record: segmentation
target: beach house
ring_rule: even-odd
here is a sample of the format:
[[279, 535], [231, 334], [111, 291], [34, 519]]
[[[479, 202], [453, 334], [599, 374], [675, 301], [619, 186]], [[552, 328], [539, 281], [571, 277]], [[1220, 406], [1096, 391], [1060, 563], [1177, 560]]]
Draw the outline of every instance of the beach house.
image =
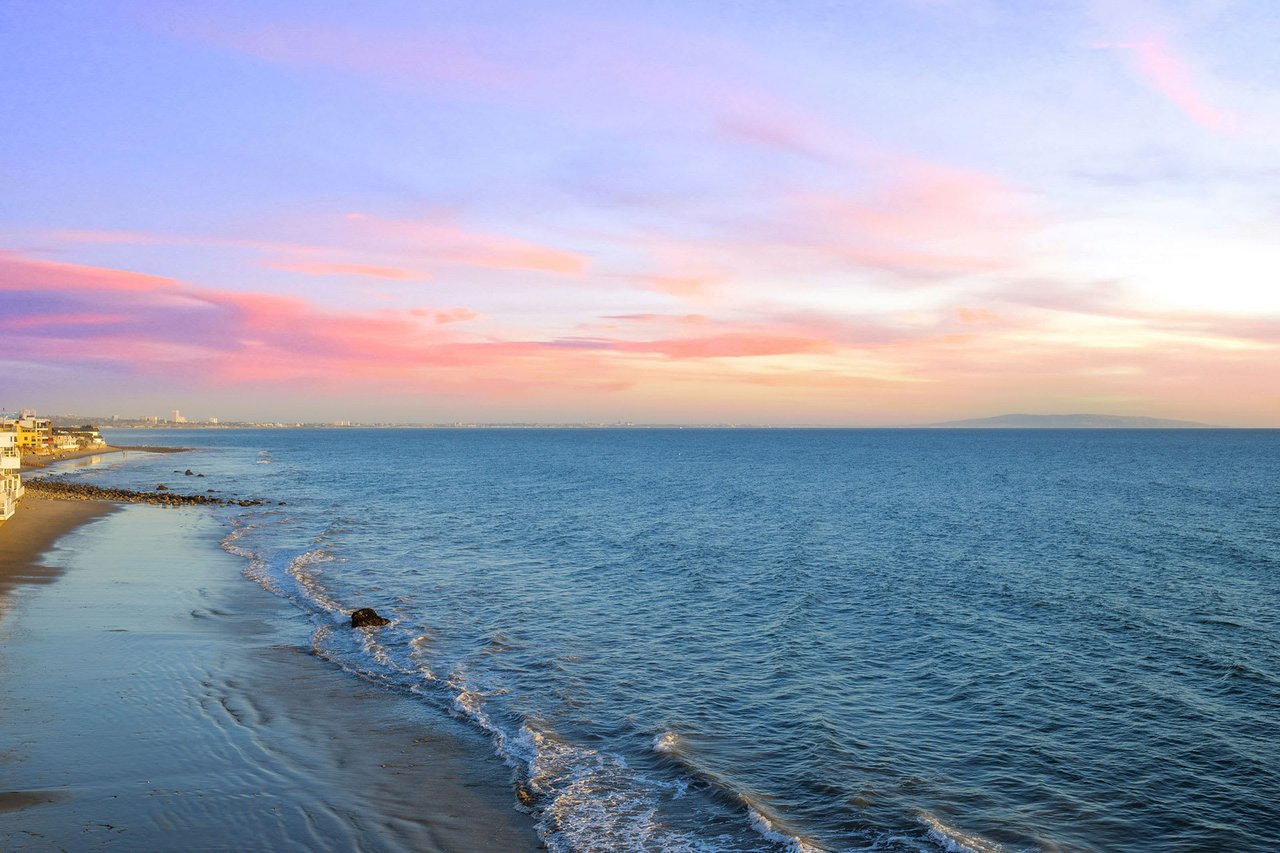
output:
[[0, 417], [0, 431], [13, 431], [16, 435], [16, 446], [20, 452], [29, 452], [48, 453], [52, 448], [52, 421], [48, 418], [38, 418], [33, 410], [23, 410], [18, 418], [8, 419]]
[[94, 425], [85, 425], [78, 427], [53, 427], [53, 434], [54, 448], [58, 450], [92, 449], [105, 446], [105, 441], [102, 437], [100, 432]]
[[17, 444], [17, 432], [0, 428], [0, 522], [10, 518], [15, 512], [17, 503], [24, 493], [19, 471], [21, 460]]

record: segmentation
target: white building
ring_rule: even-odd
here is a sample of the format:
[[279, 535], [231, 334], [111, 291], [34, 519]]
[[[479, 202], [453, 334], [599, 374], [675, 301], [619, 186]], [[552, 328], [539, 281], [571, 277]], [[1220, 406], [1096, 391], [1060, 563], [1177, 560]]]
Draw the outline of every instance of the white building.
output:
[[17, 432], [0, 431], [0, 521], [6, 520], [14, 514], [18, 500], [23, 496], [24, 490], [18, 470], [21, 464], [21, 457], [17, 447]]

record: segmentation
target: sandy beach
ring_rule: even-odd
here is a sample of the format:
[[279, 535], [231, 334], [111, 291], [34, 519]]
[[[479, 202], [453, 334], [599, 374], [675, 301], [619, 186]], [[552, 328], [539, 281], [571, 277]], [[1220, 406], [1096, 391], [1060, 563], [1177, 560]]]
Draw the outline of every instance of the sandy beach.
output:
[[47, 583], [59, 574], [58, 566], [41, 562], [41, 557], [59, 537], [84, 524], [108, 514], [116, 508], [114, 504], [103, 502], [77, 502], [46, 499], [36, 495], [29, 495], [21, 502], [21, 509], [10, 519], [0, 524], [0, 608], [14, 587], [20, 584]]
[[[24, 453], [22, 457], [22, 465], [20, 471], [26, 473], [40, 470], [57, 463], [82, 458], [117, 453], [134, 448], [124, 448], [105, 445], [94, 448], [88, 448], [71, 451], [61, 451], [49, 454], [42, 454]], [[152, 448], [135, 448], [141, 451], [152, 451]]]
[[0, 849], [233, 849], [489, 851], [540, 849], [530, 818], [515, 810], [509, 772], [476, 731], [415, 699], [364, 681], [313, 655], [306, 641], [311, 627], [300, 613], [242, 576], [243, 562], [217, 548], [225, 529], [207, 510], [27, 499], [18, 515], [0, 529], [0, 593], [9, 604], [0, 616], [0, 668], [6, 688], [0, 698]]

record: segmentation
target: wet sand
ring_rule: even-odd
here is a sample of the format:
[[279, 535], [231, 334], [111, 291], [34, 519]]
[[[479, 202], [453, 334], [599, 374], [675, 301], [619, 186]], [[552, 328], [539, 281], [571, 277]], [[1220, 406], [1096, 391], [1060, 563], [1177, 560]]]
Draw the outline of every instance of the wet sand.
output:
[[42, 454], [26, 453], [22, 455], [20, 472], [25, 473], [37, 471], [60, 462], [97, 455], [102, 455], [120, 452], [124, 449], [114, 446], [104, 445], [99, 447], [72, 451], [61, 451], [50, 454]]
[[0, 606], [9, 593], [19, 584], [47, 583], [59, 574], [58, 566], [42, 564], [39, 557], [62, 535], [84, 524], [111, 513], [115, 508], [114, 504], [103, 502], [74, 502], [48, 499], [35, 495], [28, 495], [20, 502], [18, 511], [8, 520], [0, 523]]
[[49, 530], [71, 510], [96, 512], [95, 523], [71, 531], [45, 556], [49, 569], [21, 568], [18, 552], [12, 526], [0, 526], [0, 546], [20, 578], [63, 570], [56, 584], [14, 587], [0, 629], [0, 842], [4, 851], [68, 848], [491, 851], [540, 849], [530, 818], [515, 810], [509, 772], [477, 732], [418, 700], [351, 676], [309, 652], [310, 624], [296, 609], [242, 577], [243, 561], [218, 549], [223, 526], [205, 510], [44, 502], [37, 512], [24, 500], [28, 526]]

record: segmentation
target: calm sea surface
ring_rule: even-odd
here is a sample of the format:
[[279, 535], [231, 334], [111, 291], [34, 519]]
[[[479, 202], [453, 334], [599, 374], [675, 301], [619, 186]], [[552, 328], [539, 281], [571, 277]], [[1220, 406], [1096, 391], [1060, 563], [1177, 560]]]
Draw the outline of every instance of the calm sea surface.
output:
[[[550, 847], [559, 850], [1059, 850], [1063, 851], [1272, 850], [1280, 837], [1280, 431], [279, 430], [110, 433], [112, 442], [195, 446], [194, 454], [108, 457], [67, 474], [94, 482], [259, 496], [287, 504], [228, 511], [228, 549], [244, 555], [249, 573], [311, 614], [315, 649], [340, 665], [470, 719], [515, 769]], [[395, 622], [377, 633], [344, 628], [347, 610], [372, 605]]]

